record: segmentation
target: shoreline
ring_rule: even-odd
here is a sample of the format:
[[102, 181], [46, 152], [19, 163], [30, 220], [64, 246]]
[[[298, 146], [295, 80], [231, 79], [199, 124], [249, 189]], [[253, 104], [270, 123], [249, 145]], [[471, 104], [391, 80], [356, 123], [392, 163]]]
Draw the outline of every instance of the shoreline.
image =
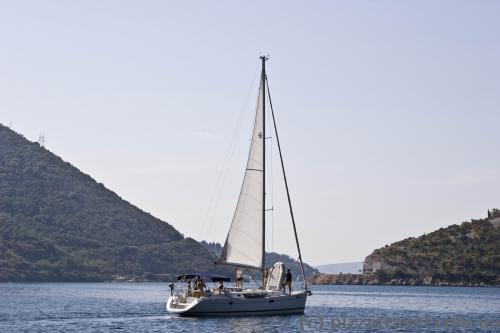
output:
[[422, 286], [465, 287], [500, 287], [500, 277], [496, 276], [494, 280], [490, 277], [477, 278], [475, 279], [467, 275], [454, 276], [442, 275], [438, 274], [426, 275], [409, 275], [402, 277], [389, 277], [384, 274], [329, 274], [321, 273], [321, 274], [310, 277], [307, 282], [312, 285], [367, 285], [406, 286]]

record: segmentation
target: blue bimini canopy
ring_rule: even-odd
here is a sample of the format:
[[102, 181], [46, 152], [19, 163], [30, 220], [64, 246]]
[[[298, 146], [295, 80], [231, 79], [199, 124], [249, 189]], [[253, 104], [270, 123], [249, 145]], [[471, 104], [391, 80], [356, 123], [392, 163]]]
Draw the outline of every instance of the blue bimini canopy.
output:
[[177, 276], [177, 280], [179, 281], [186, 280], [191, 280], [196, 278], [200, 278], [204, 280], [204, 281], [221, 282], [221, 281], [225, 282], [229, 282], [231, 280], [229, 277], [220, 275], [205, 273], [196, 273], [194, 274], [184, 274]]

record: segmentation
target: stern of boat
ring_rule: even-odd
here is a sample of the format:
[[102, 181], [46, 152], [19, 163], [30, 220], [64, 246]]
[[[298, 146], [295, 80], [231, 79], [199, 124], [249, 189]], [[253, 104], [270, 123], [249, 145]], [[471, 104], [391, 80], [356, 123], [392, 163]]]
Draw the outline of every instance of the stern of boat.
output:
[[182, 314], [187, 312], [197, 305], [199, 303], [199, 299], [193, 298], [188, 299], [180, 297], [181, 296], [170, 296], [167, 302], [166, 307], [167, 312], [177, 314]]

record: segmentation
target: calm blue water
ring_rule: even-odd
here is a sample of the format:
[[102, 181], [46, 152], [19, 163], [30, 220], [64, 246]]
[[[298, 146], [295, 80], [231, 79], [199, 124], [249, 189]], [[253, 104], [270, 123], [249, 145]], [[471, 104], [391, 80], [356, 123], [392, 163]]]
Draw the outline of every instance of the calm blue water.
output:
[[165, 303], [168, 293], [168, 284], [152, 283], [132, 284], [62, 283], [58, 284], [0, 284], [0, 332], [194, 332], [292, 332], [296, 331], [311, 332], [368, 332], [387, 331], [410, 332], [500, 332], [500, 288], [403, 287], [391, 286], [313, 286], [313, 294], [308, 301], [305, 315], [235, 318], [185, 318], [166, 314]]

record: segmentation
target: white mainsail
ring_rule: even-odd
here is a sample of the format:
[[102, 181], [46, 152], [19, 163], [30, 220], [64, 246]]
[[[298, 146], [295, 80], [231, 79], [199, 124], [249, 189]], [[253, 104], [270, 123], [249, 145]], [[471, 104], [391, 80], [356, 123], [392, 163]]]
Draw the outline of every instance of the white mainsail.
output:
[[220, 263], [246, 267], [259, 268], [263, 267], [262, 259], [263, 253], [263, 202], [264, 160], [263, 154], [264, 146], [264, 113], [263, 109], [264, 93], [264, 82], [261, 80], [254, 126], [251, 143], [245, 174], [238, 201], [229, 232], [226, 239], [221, 257], [217, 262]]

